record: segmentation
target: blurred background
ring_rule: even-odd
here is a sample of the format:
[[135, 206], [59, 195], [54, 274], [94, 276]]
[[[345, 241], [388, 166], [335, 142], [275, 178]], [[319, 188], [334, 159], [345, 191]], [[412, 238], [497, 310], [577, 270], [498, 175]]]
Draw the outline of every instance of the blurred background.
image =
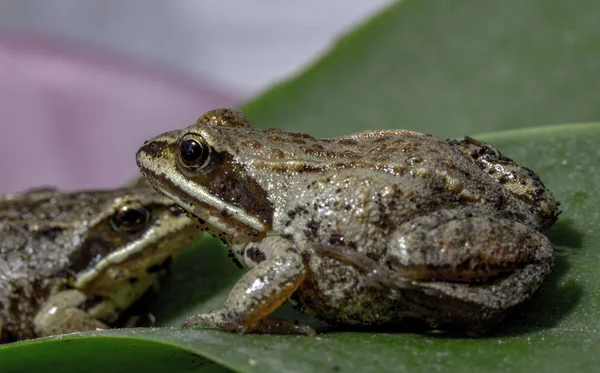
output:
[[240, 0], [203, 1], [113, 0], [3, 0], [0, 7], [0, 193], [17, 192], [32, 186], [53, 185], [66, 189], [118, 186], [138, 174], [133, 154], [143, 141], [159, 133], [188, 125], [208, 109], [239, 104], [282, 79], [296, 73], [325, 51], [341, 35], [393, 1], [387, 0], [360, 1], [356, 0], [307, 0], [295, 3], [267, 0], [249, 2]]

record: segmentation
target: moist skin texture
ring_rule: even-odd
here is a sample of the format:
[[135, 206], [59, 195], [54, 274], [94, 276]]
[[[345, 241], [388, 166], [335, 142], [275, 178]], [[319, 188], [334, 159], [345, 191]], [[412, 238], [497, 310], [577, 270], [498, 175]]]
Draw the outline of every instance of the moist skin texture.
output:
[[540, 231], [557, 221], [557, 204], [534, 172], [518, 165], [491, 146], [468, 137], [460, 142], [405, 130], [366, 131], [334, 139], [316, 139], [306, 134], [254, 129], [242, 113], [229, 109], [217, 109], [202, 116], [197, 123], [184, 129], [168, 132], [146, 142], [136, 154], [139, 168], [151, 184], [195, 216], [201, 228], [226, 241], [240, 263], [251, 269], [233, 288], [222, 309], [191, 317], [185, 324], [242, 332], [286, 333], [315, 333], [310, 327], [267, 316], [289, 297], [301, 308], [332, 324], [385, 326], [421, 320], [433, 328], [456, 328], [470, 334], [482, 334], [515, 306], [530, 297], [552, 271], [554, 260], [552, 245]]

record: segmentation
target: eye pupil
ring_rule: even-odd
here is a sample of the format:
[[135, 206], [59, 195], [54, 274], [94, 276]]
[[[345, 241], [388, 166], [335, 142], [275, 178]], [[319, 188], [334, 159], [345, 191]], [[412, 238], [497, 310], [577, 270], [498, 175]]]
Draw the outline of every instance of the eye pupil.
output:
[[144, 208], [139, 207], [135, 207], [123, 206], [120, 210], [116, 212], [113, 218], [113, 225], [119, 230], [124, 232], [133, 233], [143, 230], [146, 226], [147, 222], [149, 218], [148, 213]]
[[209, 156], [210, 150], [197, 141], [192, 139], [188, 139], [181, 142], [180, 147], [181, 158], [187, 166], [194, 167], [198, 168], [204, 166]]
[[137, 225], [143, 223], [144, 219], [144, 214], [140, 211], [136, 209], [124, 209], [124, 210], [120, 212], [120, 217], [119, 217], [122, 222], [128, 225]]
[[202, 157], [203, 152], [203, 148], [199, 143], [194, 140], [185, 140], [181, 145], [181, 153], [184, 160], [191, 163], [197, 160]]

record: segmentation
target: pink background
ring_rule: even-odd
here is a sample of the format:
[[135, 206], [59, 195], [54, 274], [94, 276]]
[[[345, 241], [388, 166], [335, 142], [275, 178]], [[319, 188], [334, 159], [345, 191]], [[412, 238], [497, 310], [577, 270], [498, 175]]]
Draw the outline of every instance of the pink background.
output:
[[31, 186], [54, 185], [65, 189], [112, 187], [122, 184], [138, 174], [134, 154], [143, 141], [162, 132], [192, 124], [204, 111], [217, 107], [235, 105], [239, 100], [233, 95], [224, 93], [178, 74], [129, 62], [126, 58], [96, 51], [92, 53], [62, 46], [58, 43], [32, 38], [5, 38], [0, 39], [0, 193], [20, 191]]

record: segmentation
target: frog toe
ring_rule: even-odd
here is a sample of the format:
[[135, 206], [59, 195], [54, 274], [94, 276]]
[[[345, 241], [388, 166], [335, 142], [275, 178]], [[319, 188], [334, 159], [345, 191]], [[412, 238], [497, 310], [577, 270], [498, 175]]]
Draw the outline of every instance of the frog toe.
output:
[[265, 317], [253, 323], [245, 323], [236, 321], [228, 317], [226, 311], [218, 310], [207, 313], [195, 315], [189, 318], [183, 323], [182, 328], [188, 328], [199, 325], [205, 328], [216, 329], [239, 333], [243, 334], [248, 333], [271, 334], [295, 334], [315, 336], [316, 332], [311, 326], [294, 323], [288, 320], [270, 317]]

